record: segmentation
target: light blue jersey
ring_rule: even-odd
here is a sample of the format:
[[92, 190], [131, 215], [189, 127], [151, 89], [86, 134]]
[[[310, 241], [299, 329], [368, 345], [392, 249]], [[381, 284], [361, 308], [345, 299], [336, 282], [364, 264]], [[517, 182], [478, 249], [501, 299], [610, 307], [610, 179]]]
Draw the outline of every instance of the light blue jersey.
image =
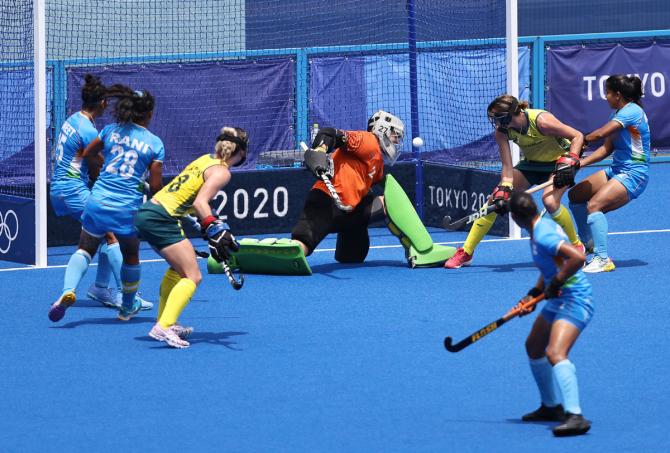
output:
[[51, 204], [57, 216], [69, 215], [75, 219], [80, 220], [90, 193], [88, 186], [89, 172], [87, 164], [81, 156], [82, 151], [98, 136], [98, 132], [90, 119], [80, 112], [72, 114], [63, 124], [54, 151], [56, 165], [51, 179], [50, 194]]
[[142, 203], [145, 179], [151, 164], [155, 161], [163, 162], [165, 155], [164, 145], [160, 139], [145, 128], [134, 123], [119, 124], [113, 123], [103, 128], [99, 136], [104, 144], [104, 163], [100, 174], [92, 190], [91, 197], [114, 209], [136, 211]]
[[[569, 321], [581, 330], [590, 322], [594, 312], [592, 300], [592, 288], [581, 268], [562, 285], [560, 296], [549, 300], [540, 314], [550, 323], [560, 319]], [[542, 217], [534, 224], [531, 241], [532, 256], [536, 265], [540, 270], [544, 279], [545, 288], [557, 273], [563, 259], [558, 252], [559, 247], [564, 243], [570, 243], [562, 228], [551, 219]]]
[[98, 136], [98, 132], [90, 119], [80, 112], [77, 112], [72, 115], [63, 123], [58, 139], [55, 150], [55, 157], [56, 165], [52, 179], [52, 184], [57, 183], [61, 183], [72, 184], [78, 181], [80, 185], [87, 186], [89, 177], [88, 168], [81, 155], [82, 151]]
[[[568, 237], [560, 226], [551, 219], [543, 217], [537, 221], [533, 227], [533, 233], [531, 243], [533, 260], [542, 273], [546, 287], [554, 276], [558, 273], [558, 270], [563, 258], [558, 254], [558, 250], [561, 244], [565, 243], [570, 244]], [[588, 290], [590, 295], [591, 286], [583, 272], [580, 270], [568, 279], [561, 290], [566, 293], [576, 293], [582, 290]]]
[[614, 173], [633, 169], [647, 171], [650, 159], [650, 131], [647, 116], [640, 106], [632, 102], [626, 105], [612, 114], [610, 120], [617, 122], [622, 125], [623, 129], [618, 132], [613, 138], [613, 145], [614, 149], [612, 157], [613, 161], [612, 166]]

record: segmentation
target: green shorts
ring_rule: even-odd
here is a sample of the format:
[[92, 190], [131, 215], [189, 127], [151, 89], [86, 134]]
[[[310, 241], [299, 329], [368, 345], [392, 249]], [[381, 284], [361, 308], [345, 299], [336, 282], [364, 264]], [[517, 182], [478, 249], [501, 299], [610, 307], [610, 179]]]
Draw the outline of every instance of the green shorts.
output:
[[139, 233], [141, 238], [147, 241], [150, 245], [159, 250], [186, 239], [179, 220], [169, 215], [163, 207], [150, 201], [146, 201], [139, 209], [135, 217], [135, 226]]
[[524, 159], [518, 162], [518, 163], [514, 168], [520, 171], [528, 181], [531, 187], [532, 186], [541, 184], [547, 181], [555, 169], [555, 162], [541, 162], [529, 161]]

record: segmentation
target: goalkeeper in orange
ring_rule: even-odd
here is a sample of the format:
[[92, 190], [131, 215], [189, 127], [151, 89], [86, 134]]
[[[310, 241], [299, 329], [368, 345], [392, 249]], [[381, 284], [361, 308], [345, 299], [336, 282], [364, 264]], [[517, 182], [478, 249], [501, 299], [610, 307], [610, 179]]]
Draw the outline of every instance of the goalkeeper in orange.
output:
[[339, 200], [335, 200], [323, 180], [318, 180], [308, 194], [301, 216], [292, 231], [292, 239], [299, 241], [305, 256], [309, 256], [323, 239], [331, 232], [338, 232], [335, 259], [346, 264], [363, 262], [369, 250], [368, 224], [384, 218], [384, 198], [370, 192], [372, 186], [383, 181], [385, 162], [392, 166], [401, 151], [404, 129], [402, 121], [390, 113], [379, 111], [368, 120], [368, 131], [347, 131], [331, 128], [322, 128], [315, 137], [311, 150], [305, 151], [305, 165], [318, 177], [322, 172], [332, 179], [332, 185]]
[[203, 155], [189, 164], [184, 170], [140, 208], [136, 216], [135, 225], [140, 234], [170, 265], [164, 276], [160, 286], [160, 299], [156, 323], [150, 331], [149, 336], [174, 348], [186, 348], [190, 345], [186, 338], [193, 332], [193, 328], [181, 326], [177, 321], [183, 310], [189, 302], [202, 278], [193, 246], [185, 236], [180, 223], [180, 218], [194, 212], [199, 220], [199, 226], [209, 245], [210, 255], [219, 262], [229, 259], [231, 251], [237, 250], [237, 243], [227, 224], [213, 215], [209, 202], [231, 179], [230, 167], [241, 165], [246, 159], [248, 139], [247, 133], [241, 128], [224, 127], [217, 138], [213, 152]]
[[[548, 111], [537, 109], [530, 109], [528, 103], [510, 95], [502, 95], [493, 100], [487, 108], [487, 115], [495, 130], [495, 140], [498, 145], [502, 166], [501, 179], [487, 202], [497, 207], [494, 212], [476, 220], [469, 233], [463, 246], [444, 264], [445, 268], [454, 269], [470, 265], [476, 247], [493, 225], [498, 214], [505, 214], [507, 203], [513, 192], [524, 191], [532, 185], [541, 184], [553, 178], [553, 185], [544, 189], [541, 200], [554, 221], [562, 227], [573, 245], [584, 251], [584, 246], [579, 238], [570, 212], [561, 203], [561, 198], [568, 188], [574, 185], [575, 175], [580, 166], [579, 159], [584, 142], [583, 134], [560, 121]], [[523, 153], [523, 158], [517, 165], [513, 166], [509, 141], [516, 143]]]

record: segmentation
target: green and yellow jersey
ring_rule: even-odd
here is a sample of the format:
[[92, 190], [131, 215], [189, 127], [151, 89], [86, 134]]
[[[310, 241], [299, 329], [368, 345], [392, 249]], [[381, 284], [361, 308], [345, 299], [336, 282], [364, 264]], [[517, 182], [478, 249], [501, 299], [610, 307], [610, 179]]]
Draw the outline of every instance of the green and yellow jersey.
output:
[[537, 118], [546, 110], [536, 109], [525, 109], [528, 120], [528, 129], [524, 134], [510, 128], [507, 131], [508, 139], [517, 144], [521, 150], [526, 160], [536, 162], [554, 162], [567, 151], [570, 149], [570, 140], [565, 138], [545, 135], [540, 132], [537, 126]]
[[200, 189], [204, 182], [204, 172], [209, 168], [215, 165], [221, 165], [221, 159], [213, 157], [209, 154], [206, 154], [193, 161], [177, 176], [168, 184], [153, 196], [154, 200], [158, 201], [168, 214], [174, 217], [180, 217], [193, 212], [192, 205]]

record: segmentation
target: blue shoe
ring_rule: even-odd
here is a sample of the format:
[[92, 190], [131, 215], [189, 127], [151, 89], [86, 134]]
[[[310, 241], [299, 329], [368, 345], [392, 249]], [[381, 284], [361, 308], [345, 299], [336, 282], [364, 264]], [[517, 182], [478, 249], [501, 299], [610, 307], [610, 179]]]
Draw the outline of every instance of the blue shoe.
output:
[[[141, 298], [139, 293], [140, 292], [136, 293], [135, 299], [140, 301], [141, 305], [141, 310], [145, 311], [150, 310], [154, 307], [154, 304]], [[118, 308], [122, 306], [122, 293], [120, 290], [116, 295], [116, 307]]]
[[97, 286], [94, 282], [89, 288], [87, 294], [89, 298], [98, 302], [105, 306], [118, 309], [120, 306], [120, 300], [115, 293], [115, 290], [111, 288], [101, 287]]
[[119, 312], [117, 316], [118, 319], [124, 321], [128, 321], [141, 310], [142, 306], [140, 300], [136, 297], [133, 302], [133, 306], [129, 309], [125, 308], [122, 304], [120, 308], [119, 307]]

